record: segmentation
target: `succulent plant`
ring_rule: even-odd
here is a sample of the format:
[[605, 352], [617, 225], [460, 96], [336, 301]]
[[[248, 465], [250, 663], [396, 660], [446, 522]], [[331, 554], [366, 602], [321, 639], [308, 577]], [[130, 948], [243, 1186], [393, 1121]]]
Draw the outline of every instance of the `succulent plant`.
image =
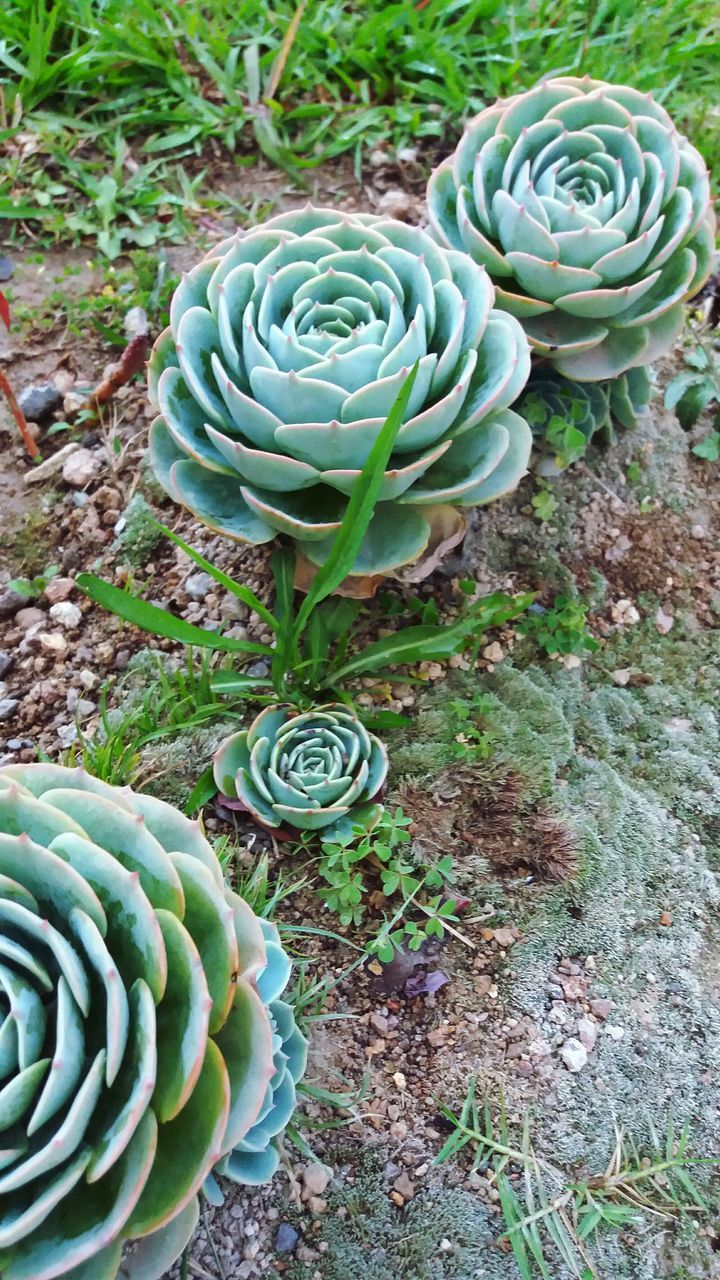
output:
[[536, 467], [542, 473], [564, 468], [568, 463], [568, 458], [563, 456], [563, 445], [567, 443], [565, 433], [568, 428], [580, 436], [572, 438], [576, 448], [569, 450], [569, 461], [574, 460], [573, 453], [580, 456], [591, 441], [610, 443], [614, 438], [614, 424], [630, 429], [636, 425], [639, 415], [646, 409], [653, 391], [653, 383], [645, 367], [639, 367], [608, 381], [581, 383], [564, 377], [551, 367], [538, 367], [532, 374], [518, 405], [518, 410], [528, 421], [541, 454], [548, 451], [555, 455], [555, 466], [550, 469], [542, 455]]
[[357, 575], [383, 573], [416, 560], [428, 545], [437, 508], [484, 504], [513, 489], [526, 470], [531, 443], [529, 427], [509, 407], [527, 381], [530, 359], [520, 323], [505, 312], [493, 310], [493, 290], [487, 275], [465, 253], [445, 252], [424, 232], [394, 220], [309, 207], [277, 216], [253, 231], [240, 232], [220, 244], [182, 280], [171, 302], [170, 326], [157, 339], [149, 365], [149, 392], [159, 414], [150, 431], [150, 461], [167, 493], [207, 525], [239, 541], [261, 544], [281, 533], [291, 536], [310, 562], [324, 563], [364, 462], [412, 366], [419, 365], [404, 422], [398, 434], [374, 516], [352, 571]]
[[214, 758], [214, 777], [220, 793], [240, 803], [261, 824], [272, 829], [286, 825], [303, 830], [324, 830], [325, 836], [351, 830], [355, 824], [371, 829], [381, 816], [382, 806], [374, 801], [384, 785], [388, 764], [385, 747], [346, 706], [331, 704], [300, 714], [291, 707], [276, 705], [265, 708], [248, 729], [232, 735], [222, 743]]
[[[288, 1006], [278, 999], [290, 967], [275, 934], [224, 884], [218, 862], [198, 827], [162, 801], [103, 783], [84, 772], [46, 763], [0, 768], [0, 1124], [5, 1140], [0, 1152], [0, 1272], [5, 1280], [113, 1280], [120, 1273], [123, 1245], [132, 1244], [121, 1264], [124, 1280], [157, 1280], [183, 1250], [198, 1218], [198, 1192], [213, 1166], [225, 1157], [228, 1176], [243, 1176], [231, 1152], [251, 1140], [259, 1167], [272, 1171], [273, 1155], [264, 1149], [282, 1124], [263, 1123], [282, 1093], [280, 1120], [286, 1120], [294, 1099], [294, 1079], [303, 1067], [303, 1046]], [[284, 1065], [278, 1039], [286, 1041], [292, 1068]]]
[[560, 373], [579, 381], [607, 380], [656, 358], [669, 348], [683, 326], [683, 301], [699, 289], [709, 274], [714, 245], [714, 220], [706, 168], [698, 151], [679, 135], [666, 111], [649, 94], [588, 78], [559, 77], [484, 110], [469, 123], [453, 157], [433, 172], [428, 189], [429, 220], [441, 245], [467, 251], [475, 261], [486, 266], [496, 286], [497, 305], [520, 318], [534, 352], [552, 360]]
[[296, 1106], [296, 1085], [304, 1074], [307, 1062], [307, 1041], [298, 1028], [292, 1007], [281, 997], [290, 975], [291, 963], [281, 944], [276, 926], [270, 921], [260, 920], [266, 946], [267, 966], [258, 976], [258, 990], [270, 1016], [273, 1039], [273, 1061], [274, 1071], [255, 1122], [230, 1152], [221, 1159], [214, 1171], [245, 1185], [257, 1185], [267, 1181], [274, 1175], [279, 1163], [279, 1152], [272, 1139], [283, 1132], [291, 1118]]

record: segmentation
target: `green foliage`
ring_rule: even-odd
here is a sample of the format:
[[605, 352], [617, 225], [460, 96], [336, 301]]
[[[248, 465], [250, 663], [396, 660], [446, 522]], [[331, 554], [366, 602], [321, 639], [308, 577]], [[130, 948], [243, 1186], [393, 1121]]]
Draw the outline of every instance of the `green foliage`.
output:
[[271, 1178], [279, 1158], [273, 1141], [285, 1127], [295, 1106], [295, 1084], [304, 1070], [307, 1046], [288, 1005], [280, 999], [292, 967], [272, 923], [259, 919], [225, 883], [218, 861], [198, 826], [163, 802], [58, 765], [40, 763], [0, 768], [0, 935], [3, 953], [20, 969], [1, 966], [8, 1005], [3, 1063], [2, 1115], [14, 1134], [4, 1195], [12, 1195], [12, 1229], [3, 1234], [2, 1273], [10, 1280], [44, 1280], [90, 1268], [107, 1280], [120, 1276], [124, 1242], [139, 1240], [127, 1274], [136, 1278], [167, 1271], [184, 1249], [199, 1217], [198, 1192], [215, 1167], [237, 1182], [255, 1184]]
[[101, 693], [99, 723], [92, 735], [78, 727], [78, 740], [64, 753], [63, 763], [69, 766], [82, 765], [90, 774], [112, 785], [136, 784], [142, 773], [142, 750], [151, 743], [180, 734], [191, 728], [214, 722], [220, 715], [230, 718], [237, 714], [236, 701], [222, 699], [213, 686], [213, 675], [206, 655], [201, 655], [198, 665], [190, 649], [181, 668], [167, 671], [158, 655], [153, 658], [150, 677], [146, 681], [140, 698], [131, 696], [129, 710], [112, 711], [108, 705], [110, 687], [106, 686]]
[[[720, 425], [720, 358], [715, 350], [714, 334], [699, 332], [697, 339], [697, 344], [684, 352], [685, 369], [668, 382], [665, 394], [665, 408], [673, 408], [680, 425], [686, 432], [692, 429], [703, 412], [715, 404], [715, 424]], [[692, 451], [702, 458], [710, 457], [711, 453], [698, 453], [698, 449], [706, 444], [705, 440]]]
[[317, 873], [322, 882], [316, 892], [328, 909], [337, 914], [343, 926], [360, 926], [366, 917], [369, 896], [375, 889], [387, 898], [389, 907], [397, 903], [391, 919], [385, 919], [376, 937], [367, 944], [367, 951], [386, 964], [398, 949], [418, 950], [430, 938], [442, 939], [447, 924], [457, 921], [455, 899], [434, 891], [451, 884], [453, 876], [452, 859], [446, 855], [431, 865], [421, 865], [412, 857], [409, 827], [413, 821], [398, 806], [393, 813], [385, 811], [376, 826], [369, 832], [357, 826], [331, 840], [322, 839], [322, 850], [316, 865]]
[[713, 1167], [718, 1161], [693, 1159], [688, 1155], [689, 1126], [676, 1133], [671, 1118], [662, 1137], [654, 1134], [650, 1150], [643, 1151], [618, 1128], [610, 1162], [598, 1173], [575, 1182], [556, 1165], [538, 1156], [532, 1146], [528, 1118], [518, 1139], [513, 1138], [502, 1101], [496, 1108], [488, 1102], [481, 1104], [476, 1097], [476, 1081], [472, 1080], [459, 1113], [441, 1103], [442, 1113], [454, 1129], [435, 1159], [439, 1165], [467, 1151], [472, 1154], [472, 1169], [481, 1168], [498, 1188], [501, 1211], [507, 1228], [503, 1239], [510, 1245], [522, 1280], [553, 1280], [551, 1258], [559, 1258], [568, 1274], [579, 1280], [600, 1280], [600, 1273], [586, 1247], [603, 1228], [624, 1232], [641, 1226], [645, 1215], [679, 1221], [701, 1212], [710, 1213], [709, 1205], [690, 1172], [698, 1166]]
[[163, 533], [153, 515], [151, 508], [141, 493], [135, 492], [123, 514], [123, 526], [116, 540], [117, 547], [129, 564], [135, 569], [142, 569], [146, 564], [163, 539]]
[[537, 490], [531, 499], [531, 505], [535, 516], [542, 524], [551, 521], [558, 509], [559, 503], [549, 487], [546, 483], [539, 481]]
[[31, 579], [23, 577], [11, 579], [7, 584], [8, 588], [17, 594], [29, 600], [35, 599], [41, 596], [49, 582], [61, 572], [58, 565], [50, 565], [43, 573], [34, 575]]
[[720, 431], [714, 431], [709, 433], [706, 437], [692, 448], [693, 453], [702, 458], [711, 461], [715, 461], [720, 460]]
[[587, 604], [577, 597], [558, 595], [550, 608], [545, 609], [537, 605], [516, 625], [520, 634], [532, 638], [538, 646], [551, 656], [573, 654], [581, 657], [600, 648], [597, 642], [587, 630]]
[[[48, 236], [67, 237], [67, 217], [75, 218], [74, 235], [103, 233], [102, 204], [116, 217], [107, 244], [120, 232], [126, 245], [135, 237], [175, 236], [197, 210], [227, 206], [201, 175], [188, 194], [185, 173], [205, 168], [203, 149], [208, 140], [235, 153], [239, 165], [258, 147], [277, 165], [301, 169], [349, 152], [358, 168], [366, 153], [383, 146], [391, 160], [397, 147], [431, 145], [456, 133], [466, 113], [536, 82], [549, 68], [617, 80], [631, 78], [640, 90], [661, 90], [678, 123], [707, 154], [712, 170], [718, 145], [711, 114], [717, 80], [717, 52], [709, 36], [715, 17], [711, 0], [703, 0], [689, 12], [681, 0], [641, 11], [627, 0], [613, 0], [591, 13], [579, 0], [542, 0], [534, 7], [469, 0], [459, 6], [433, 0], [422, 6], [372, 0], [354, 7], [337, 0], [317, 0], [291, 33], [296, 0], [280, 0], [271, 8], [254, 0], [191, 0], [163, 11], [148, 0], [134, 3], [132, 31], [127, 29], [125, 0], [45, 0], [29, 9], [26, 0], [8, 0], [4, 7], [0, 70], [5, 106], [7, 194], [0, 196], [0, 211], [20, 230], [28, 218]], [[32, 132], [39, 149], [29, 156], [14, 138]], [[117, 173], [118, 136], [131, 163]], [[99, 185], [108, 174], [118, 189]]]
[[495, 734], [488, 722], [487, 717], [492, 708], [492, 701], [485, 696], [481, 695], [468, 701], [455, 699], [448, 701], [448, 710], [457, 728], [454, 745], [454, 756], [465, 763], [474, 763], [491, 758]]

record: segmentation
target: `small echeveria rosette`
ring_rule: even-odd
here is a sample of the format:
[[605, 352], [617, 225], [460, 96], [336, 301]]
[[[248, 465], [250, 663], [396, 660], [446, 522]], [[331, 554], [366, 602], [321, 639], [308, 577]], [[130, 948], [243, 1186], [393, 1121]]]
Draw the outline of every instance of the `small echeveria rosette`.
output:
[[214, 756], [214, 778], [221, 794], [240, 803], [261, 825], [276, 830], [286, 827], [310, 831], [323, 831], [325, 837], [351, 831], [353, 826], [374, 827], [383, 809], [376, 799], [384, 785], [388, 768], [387, 752], [380, 740], [366, 730], [359, 719], [345, 705], [328, 705], [302, 714], [288, 706], [271, 706], [262, 711], [249, 728], [227, 738]]
[[[552, 475], [565, 467], [558, 459], [558, 442], [553, 433], [553, 426], [558, 423], [573, 427], [584, 439], [586, 446], [592, 443], [609, 444], [615, 439], [615, 425], [632, 430], [647, 408], [654, 390], [654, 384], [646, 367], [639, 367], [608, 381], [582, 383], [564, 377], [551, 367], [540, 367], [532, 374], [518, 406], [531, 428], [539, 455], [535, 465], [539, 474]], [[555, 463], [550, 459], [549, 454], [555, 454]]]
[[497, 305], [520, 318], [535, 353], [553, 361], [560, 373], [580, 381], [606, 380], [659, 357], [671, 347], [683, 324], [683, 302], [700, 288], [711, 272], [715, 222], [706, 167], [700, 154], [677, 130], [667, 112], [651, 96], [630, 88], [587, 78], [558, 77], [488, 108], [470, 121], [454, 155], [432, 174], [428, 190], [428, 216], [435, 236], [446, 248], [463, 249], [487, 268], [495, 284]]
[[532, 438], [526, 423], [510, 408], [527, 380], [530, 354], [519, 322], [494, 306], [494, 291], [486, 272], [463, 252], [445, 251], [421, 230], [391, 219], [310, 207], [281, 215], [220, 243], [180, 284], [171, 302], [170, 325], [157, 340], [149, 364], [149, 394], [159, 413], [150, 433], [150, 462], [165, 491], [211, 528], [241, 542], [264, 543], [283, 533], [293, 538], [305, 559], [318, 566], [326, 560], [360, 472], [413, 365], [418, 371], [369, 529], [351, 573], [356, 577], [385, 574], [416, 561], [437, 542], [436, 525], [457, 508], [485, 504], [515, 488], [527, 467]]
[[[272, 1109], [272, 1090], [280, 1091], [283, 1063], [278, 1038], [287, 1040], [294, 1071], [302, 1070], [302, 1051], [287, 1013], [273, 1010], [290, 966], [275, 937], [224, 883], [218, 861], [198, 826], [162, 801], [98, 781], [83, 771], [46, 763], [0, 768], [0, 1272], [5, 1280], [91, 1280], [157, 1280], [183, 1251], [198, 1218], [198, 1193], [213, 1166], [255, 1134], [253, 1152], [263, 1160], [262, 1140], [278, 1132], [276, 1122], [257, 1132]], [[283, 1117], [288, 1115], [290, 1089], [283, 1087]]]

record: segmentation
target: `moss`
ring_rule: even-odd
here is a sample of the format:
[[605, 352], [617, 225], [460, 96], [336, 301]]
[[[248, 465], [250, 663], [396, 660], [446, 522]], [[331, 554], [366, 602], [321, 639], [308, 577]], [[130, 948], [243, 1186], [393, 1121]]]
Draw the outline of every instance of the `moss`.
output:
[[124, 525], [116, 540], [116, 548], [129, 563], [136, 569], [142, 568], [152, 556], [158, 546], [163, 541], [164, 536], [155, 523], [154, 513], [141, 493], [135, 492], [124, 512]]
[[[389, 1185], [378, 1151], [353, 1152], [349, 1161], [344, 1151], [346, 1173], [330, 1197], [327, 1210], [320, 1219], [321, 1239], [328, 1247], [315, 1265], [323, 1280], [345, 1280], [354, 1275], [369, 1280], [481, 1280], [515, 1280], [517, 1273], [513, 1263], [492, 1243], [498, 1233], [496, 1217], [479, 1198], [466, 1191], [444, 1188], [438, 1176], [401, 1211], [389, 1200]], [[307, 1280], [308, 1269], [297, 1264], [287, 1272], [288, 1280]]]

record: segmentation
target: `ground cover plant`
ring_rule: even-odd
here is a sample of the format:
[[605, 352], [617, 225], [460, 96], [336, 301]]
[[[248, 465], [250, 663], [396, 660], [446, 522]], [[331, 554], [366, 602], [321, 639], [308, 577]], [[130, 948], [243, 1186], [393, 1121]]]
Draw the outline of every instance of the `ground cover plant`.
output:
[[[113, 0], [34, 0], [25, 18], [16, 0], [0, 40], [0, 107], [11, 258], [0, 258], [3, 379], [17, 428], [0, 475], [10, 535], [0, 554], [0, 814], [4, 929], [0, 951], [0, 1272], [13, 1276], [163, 1277], [408, 1280], [689, 1280], [714, 1274], [719, 1216], [717, 1078], [718, 645], [716, 280], [693, 303], [693, 327], [676, 347], [687, 299], [710, 271], [712, 217], [699, 153], [715, 58], [709, 10], [680, 15], [672, 1], [640, 16], [615, 0], [586, 11], [561, 0], [527, 8], [467, 0], [378, 7], [283, 3], [273, 12], [188, 0], [169, 13], [141, 2], [131, 31]], [[85, 245], [66, 268], [42, 248], [60, 227]], [[156, 337], [148, 384], [157, 420], [151, 425], [141, 361]], [[430, 238], [420, 192], [430, 182]], [[188, 246], [154, 249], [192, 233]]]

